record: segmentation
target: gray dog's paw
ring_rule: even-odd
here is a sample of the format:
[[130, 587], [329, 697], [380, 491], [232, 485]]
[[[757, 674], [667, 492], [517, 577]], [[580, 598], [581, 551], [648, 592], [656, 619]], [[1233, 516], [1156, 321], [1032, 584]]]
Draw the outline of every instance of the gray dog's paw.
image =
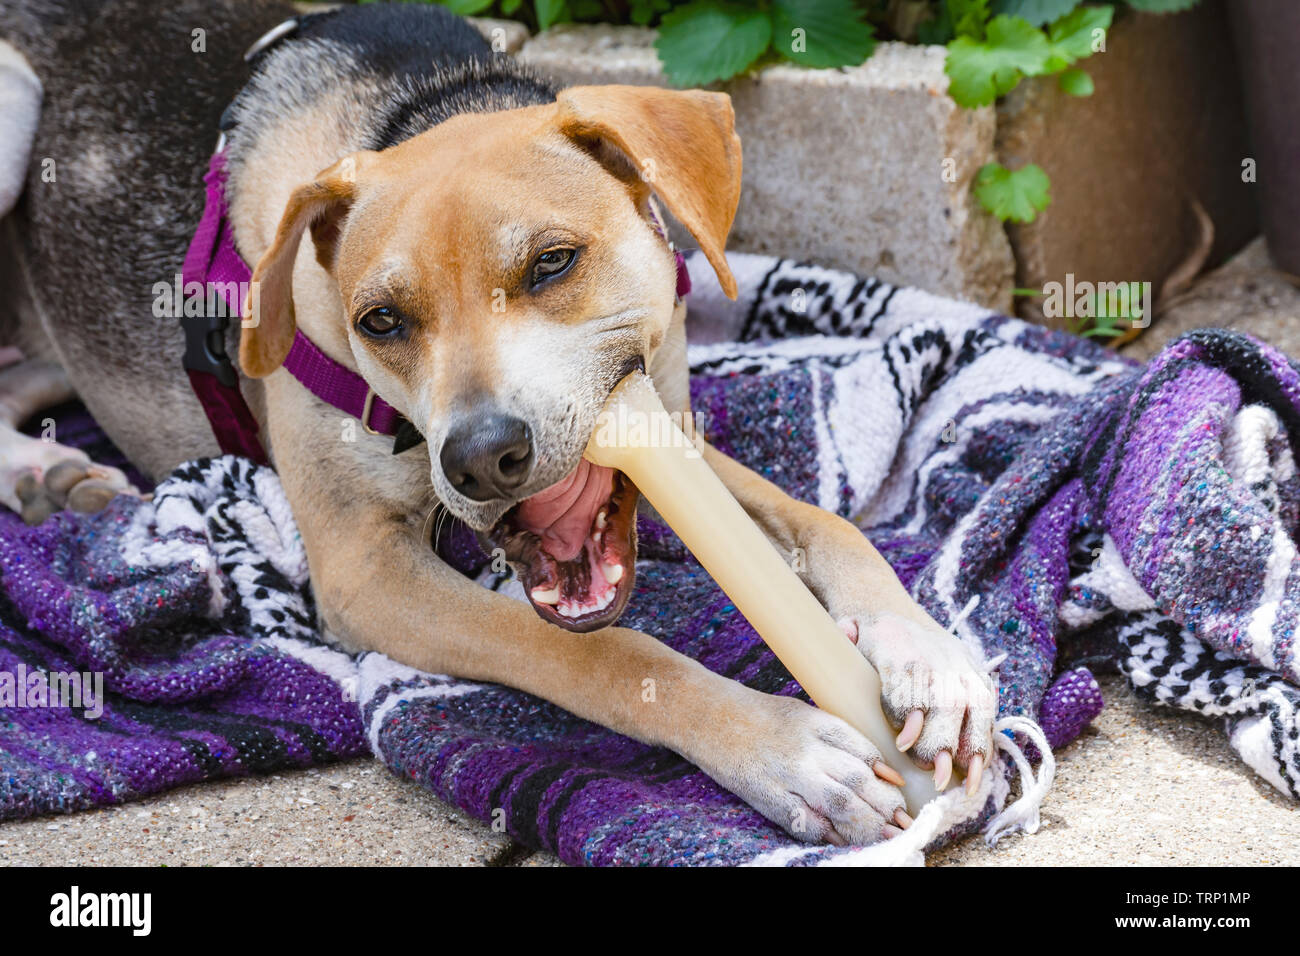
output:
[[57, 446], [50, 447], [67, 454], [49, 467], [35, 465], [19, 470], [13, 489], [22, 519], [29, 525], [40, 525], [54, 512], [67, 508], [83, 513], [92, 513], [103, 509], [118, 494], [139, 494], [120, 470], [94, 463], [82, 452]]
[[827, 842], [839, 845], [865, 845], [894, 835], [910, 824], [899, 789], [876, 774], [897, 775], [883, 764], [878, 750], [867, 739], [843, 721], [797, 699], [758, 694], [758, 722], [741, 748], [727, 752], [722, 764], [706, 767], [710, 775], [796, 838], [808, 842]]
[[924, 624], [895, 614], [861, 615], [841, 618], [839, 624], [881, 676], [882, 704], [890, 721], [901, 730], [896, 743], [900, 750], [911, 750], [918, 764], [935, 770], [937, 786], [946, 786], [954, 764], [969, 771], [968, 790], [973, 791], [992, 754], [992, 728], [996, 716], [997, 690], [993, 680], [962, 641], [932, 622]]

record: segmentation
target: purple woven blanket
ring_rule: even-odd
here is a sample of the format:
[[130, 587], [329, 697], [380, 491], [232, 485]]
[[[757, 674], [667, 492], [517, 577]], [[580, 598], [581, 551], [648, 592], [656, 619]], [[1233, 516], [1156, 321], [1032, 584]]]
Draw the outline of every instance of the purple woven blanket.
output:
[[[1297, 660], [1294, 637], [1300, 569], [1295, 550], [1300, 488], [1288, 435], [1300, 428], [1300, 374], [1281, 354], [1233, 332], [1194, 332], [1141, 369], [1089, 343], [908, 289], [766, 257], [732, 256], [742, 296], [730, 304], [693, 260], [691, 367], [698, 422], [710, 441], [798, 496], [857, 521], [931, 613], [998, 666], [1001, 714], [1037, 718], [1054, 748], [1071, 740], [1102, 706], [1095, 680], [1073, 657], [1120, 668], [1151, 701], [1220, 718], [1246, 764], [1284, 792], [1297, 795]], [[1007, 799], [1005, 772], [973, 809], [931, 820], [901, 849], [809, 847], [794, 841], [673, 753], [622, 737], [515, 690], [415, 672], [375, 653], [351, 657], [318, 643], [303, 551], [276, 475], [231, 457], [190, 463], [160, 485], [151, 504], [123, 498], [95, 517], [61, 513], [35, 530], [0, 511], [0, 818], [116, 803], [193, 781], [307, 765], [372, 751], [392, 769], [530, 846], [552, 849], [570, 864], [812, 864], [919, 860], [922, 846], [978, 829]], [[800, 690], [668, 529], [643, 519], [636, 594], [620, 623], [649, 632], [716, 671], [773, 694]], [[453, 527], [437, 543], [445, 558], [489, 587], [513, 594], [519, 585], [491, 571], [471, 535]], [[67, 702], [72, 674], [81, 698]]]

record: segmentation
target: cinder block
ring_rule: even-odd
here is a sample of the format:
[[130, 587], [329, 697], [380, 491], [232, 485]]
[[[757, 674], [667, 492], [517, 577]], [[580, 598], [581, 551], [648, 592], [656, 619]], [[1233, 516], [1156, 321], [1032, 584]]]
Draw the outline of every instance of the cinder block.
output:
[[[1002, 310], [1010, 309], [1014, 264], [1002, 225], [980, 208], [969, 187], [979, 168], [994, 158], [995, 110], [962, 110], [947, 95], [943, 48], [883, 43], [863, 66], [839, 70], [810, 70], [791, 65], [773, 65], [720, 87], [732, 96], [744, 152], [744, 174], [740, 207], [730, 243], [736, 250], [793, 256], [965, 299]], [[600, 25], [559, 27], [527, 40], [519, 56], [563, 85], [600, 84], [668, 85], [656, 57], [651, 30]]]

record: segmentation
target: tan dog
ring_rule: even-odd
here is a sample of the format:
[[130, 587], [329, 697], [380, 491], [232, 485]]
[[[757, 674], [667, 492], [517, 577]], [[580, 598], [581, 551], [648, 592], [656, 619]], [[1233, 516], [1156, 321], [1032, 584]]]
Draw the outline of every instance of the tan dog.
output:
[[[651, 204], [655, 195], [694, 236], [729, 295], [736, 289], [723, 252], [740, 191], [741, 153], [726, 95], [626, 87], [583, 87], [496, 109], [459, 112], [381, 149], [358, 120], [361, 81], [317, 79], [295, 57], [322, 56], [290, 41], [274, 52], [236, 104], [227, 193], [240, 253], [255, 266], [261, 305], [238, 345], [246, 392], [301, 529], [325, 632], [346, 647], [376, 649], [417, 668], [512, 685], [639, 740], [670, 747], [800, 838], [864, 844], [909, 823], [891, 771], [871, 744], [845, 723], [799, 701], [759, 693], [707, 670], [647, 635], [612, 624], [630, 595], [635, 572], [634, 488], [619, 474], [582, 463], [581, 456], [609, 390], [632, 368], [645, 365], [670, 409], [688, 408], [683, 308], [674, 303], [675, 265]], [[990, 680], [961, 644], [918, 608], [862, 533], [838, 517], [795, 500], [707, 446], [705, 457], [778, 548], [807, 555], [806, 582], [882, 674], [886, 709], [902, 729], [899, 742], [946, 782], [953, 764], [969, 768], [972, 787], [990, 755], [995, 696]], [[421, 430], [428, 450], [391, 455], [391, 440], [359, 431], [355, 442], [340, 441], [340, 416], [281, 367], [298, 328]], [[441, 562], [430, 547], [430, 513], [441, 506], [503, 548], [530, 591], [532, 607], [480, 587]], [[279, 74], [317, 89], [300, 109], [278, 107], [273, 96]], [[189, 447], [136, 454], [154, 472], [211, 446], [198, 434]], [[144, 436], [110, 426], [110, 433], [127, 451], [147, 445]], [[646, 678], [658, 685], [655, 703], [641, 701]], [[342, 54], [330, 54], [330, 66], [349, 77]]]

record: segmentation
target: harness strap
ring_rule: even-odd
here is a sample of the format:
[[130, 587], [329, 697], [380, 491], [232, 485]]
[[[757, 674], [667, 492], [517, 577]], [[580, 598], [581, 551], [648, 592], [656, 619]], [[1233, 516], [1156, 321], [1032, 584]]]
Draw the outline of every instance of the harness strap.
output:
[[[247, 289], [252, 274], [235, 250], [225, 212], [224, 194], [225, 170], [223, 153], [214, 154], [206, 178], [205, 208], [182, 264], [183, 291], [188, 295], [192, 289], [202, 300], [194, 315], [182, 315], [180, 320], [185, 332], [186, 344], [183, 362], [193, 390], [202, 405], [222, 452], [247, 457], [260, 464], [268, 464], [267, 455], [258, 437], [258, 426], [239, 389], [237, 374], [225, 350], [225, 337], [230, 315], [240, 315], [240, 290]], [[227, 307], [219, 308], [212, 293], [219, 294]]]

